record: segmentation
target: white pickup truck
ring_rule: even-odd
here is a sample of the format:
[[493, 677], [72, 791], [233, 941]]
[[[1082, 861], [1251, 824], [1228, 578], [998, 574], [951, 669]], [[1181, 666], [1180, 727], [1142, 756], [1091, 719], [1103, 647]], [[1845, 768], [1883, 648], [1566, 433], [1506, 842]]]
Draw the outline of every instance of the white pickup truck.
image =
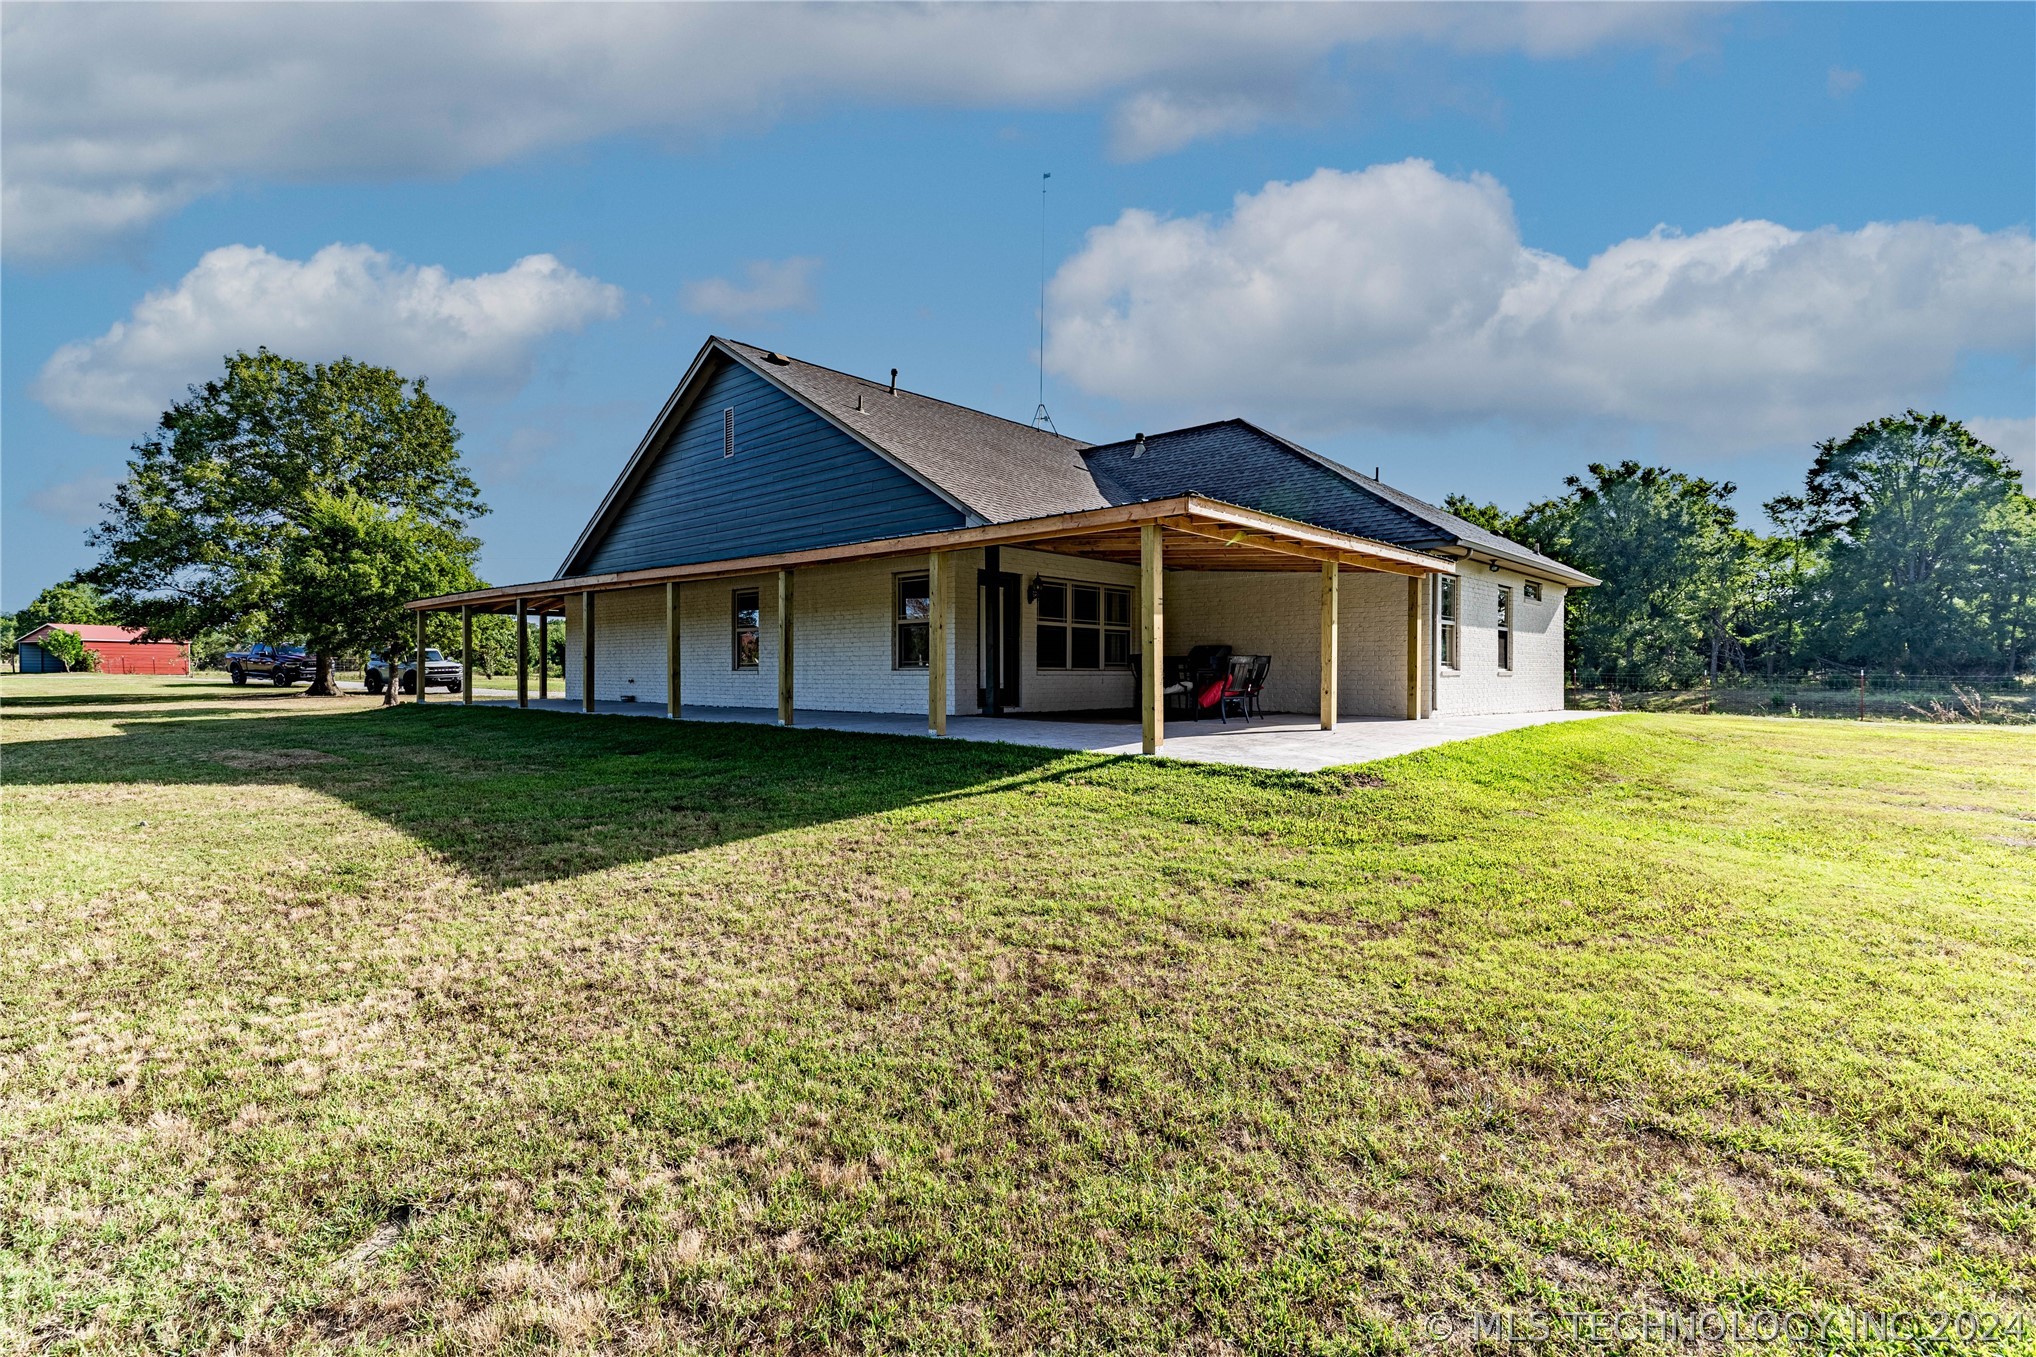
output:
[[[459, 691], [462, 683], [461, 665], [456, 661], [448, 660], [437, 648], [427, 648], [425, 664], [426, 688], [442, 687], [451, 692]], [[382, 694], [389, 682], [389, 661], [381, 654], [370, 654], [363, 681], [370, 694]], [[397, 668], [398, 691], [405, 695], [417, 692], [414, 655], [402, 659]]]

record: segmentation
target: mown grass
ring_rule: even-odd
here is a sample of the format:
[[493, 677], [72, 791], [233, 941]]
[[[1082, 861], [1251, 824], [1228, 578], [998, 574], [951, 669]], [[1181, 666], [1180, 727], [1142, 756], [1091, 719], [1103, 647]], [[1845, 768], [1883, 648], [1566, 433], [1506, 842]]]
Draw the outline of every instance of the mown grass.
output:
[[969, 744], [326, 699], [198, 681], [26, 676], [5, 682], [0, 1044], [0, 1332], [32, 1351], [1426, 1351], [1425, 1312], [1657, 1308], [2031, 1311], [2036, 1268], [2036, 732], [1645, 715], [1519, 731], [1343, 773], [1278, 774]]

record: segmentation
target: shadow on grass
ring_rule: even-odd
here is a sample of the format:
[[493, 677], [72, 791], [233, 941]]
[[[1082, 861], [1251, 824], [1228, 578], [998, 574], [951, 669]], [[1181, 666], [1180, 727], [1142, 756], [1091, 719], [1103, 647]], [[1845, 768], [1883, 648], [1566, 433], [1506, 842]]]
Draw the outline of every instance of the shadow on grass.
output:
[[[607, 718], [413, 704], [294, 715], [221, 716], [204, 707], [103, 713], [118, 737], [10, 741], [0, 781], [10, 785], [246, 786], [254, 807], [264, 786], [296, 785], [338, 798], [404, 832], [481, 882], [498, 887], [552, 880], [794, 828], [1005, 788], [1016, 780], [1058, 777], [1115, 760], [1029, 747], [720, 723]], [[68, 719], [91, 722], [95, 714], [79, 710]]]
[[64, 691], [55, 685], [92, 683], [97, 675], [8, 675], [4, 687], [0, 687], [0, 707], [10, 712], [45, 709], [69, 710], [104, 706], [113, 707], [195, 702], [247, 701], [268, 698], [282, 700], [307, 697], [302, 686], [279, 688], [265, 681], [237, 687], [222, 677], [153, 678], [147, 692]]

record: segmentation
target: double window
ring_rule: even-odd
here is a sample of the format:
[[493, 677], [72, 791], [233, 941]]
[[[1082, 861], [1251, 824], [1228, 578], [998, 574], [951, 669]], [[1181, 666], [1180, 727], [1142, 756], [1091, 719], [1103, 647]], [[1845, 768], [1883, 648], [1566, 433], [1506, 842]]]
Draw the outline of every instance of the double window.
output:
[[1094, 670], [1129, 667], [1131, 598], [1128, 590], [1076, 583], [1040, 581], [1037, 589], [1036, 666], [1042, 670]]
[[1459, 666], [1458, 617], [1457, 606], [1458, 580], [1451, 576], [1441, 576], [1439, 580], [1438, 621], [1438, 659], [1441, 667], [1455, 671]]
[[1497, 592], [1497, 608], [1496, 617], [1498, 668], [1502, 673], [1512, 670], [1512, 588], [1502, 585]]
[[732, 654], [733, 668], [737, 670], [758, 668], [760, 659], [760, 633], [761, 627], [760, 590], [756, 588], [734, 589], [732, 597]]
[[927, 575], [904, 575], [894, 580], [894, 668], [927, 668], [930, 660], [929, 627], [931, 613], [929, 584]]

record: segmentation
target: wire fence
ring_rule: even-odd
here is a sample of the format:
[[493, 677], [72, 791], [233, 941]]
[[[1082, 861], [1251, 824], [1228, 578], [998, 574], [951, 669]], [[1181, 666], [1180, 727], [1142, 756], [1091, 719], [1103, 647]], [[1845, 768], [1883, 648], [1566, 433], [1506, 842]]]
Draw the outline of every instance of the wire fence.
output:
[[1712, 681], [1684, 686], [1616, 681], [1570, 682], [1566, 694], [1569, 708], [1586, 710], [1668, 711], [1829, 719], [1930, 721], [1939, 723], [2036, 724], [2036, 675], [1940, 675], [1834, 668], [1785, 677], [1729, 674]]

